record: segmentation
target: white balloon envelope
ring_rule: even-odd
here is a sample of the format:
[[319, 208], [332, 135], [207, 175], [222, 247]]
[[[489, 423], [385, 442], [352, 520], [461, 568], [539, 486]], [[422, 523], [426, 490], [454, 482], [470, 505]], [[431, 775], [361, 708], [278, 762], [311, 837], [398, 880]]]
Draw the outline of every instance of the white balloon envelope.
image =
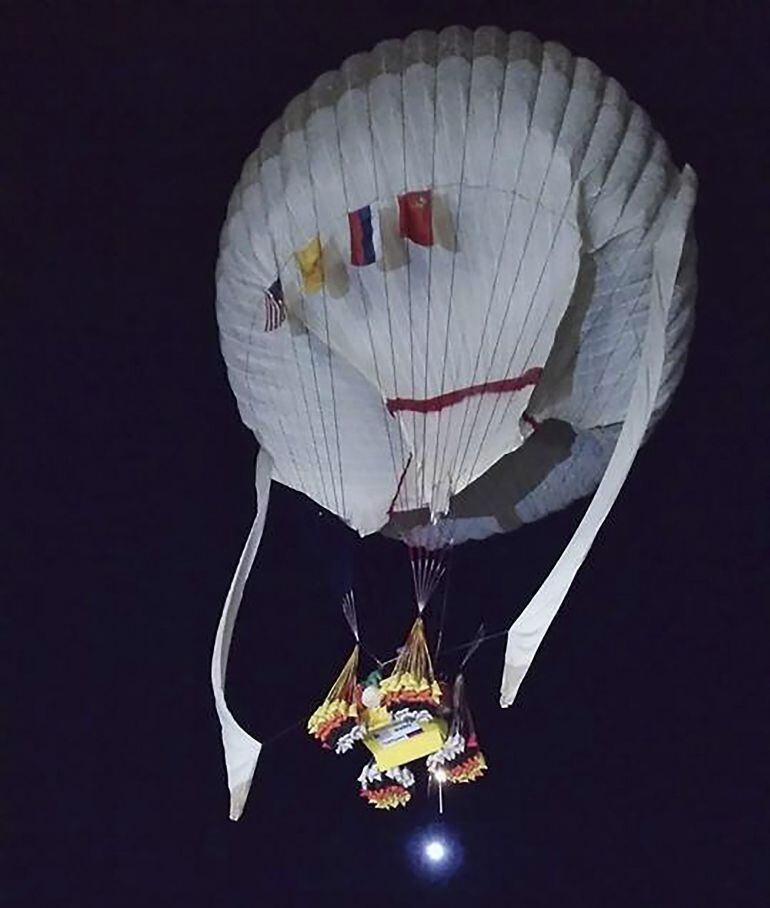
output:
[[[263, 520], [270, 478], [304, 493], [362, 534], [382, 531], [428, 549], [515, 529], [599, 488], [580, 526], [549, 578], [510, 631], [502, 698], [507, 706], [616, 495], [648, 430], [665, 408], [681, 376], [693, 322], [696, 249], [690, 225], [696, 183], [691, 169], [678, 170], [644, 112], [591, 63], [524, 33], [450, 28], [440, 33], [420, 32], [351, 58], [292, 102], [246, 163], [230, 202], [217, 271], [217, 307], [222, 349], [242, 418], [259, 440], [263, 479], [258, 505]], [[220, 628], [213, 673], [227, 756], [229, 715], [222, 695], [229, 637], [250, 561], [248, 544]], [[258, 517], [249, 543], [254, 551], [262, 528]]]

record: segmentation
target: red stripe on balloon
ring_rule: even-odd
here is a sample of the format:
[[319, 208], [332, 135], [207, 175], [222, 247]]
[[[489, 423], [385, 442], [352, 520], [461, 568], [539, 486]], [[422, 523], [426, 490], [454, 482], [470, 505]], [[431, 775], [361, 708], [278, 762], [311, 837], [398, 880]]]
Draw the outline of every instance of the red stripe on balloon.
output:
[[529, 369], [520, 376], [492, 381], [448, 392], [431, 398], [423, 399], [396, 398], [387, 400], [387, 409], [392, 414], [402, 411], [406, 411], [423, 413], [436, 412], [460, 402], [467, 398], [489, 393], [500, 393], [517, 391], [529, 386], [536, 385], [542, 374], [542, 367], [534, 367]]

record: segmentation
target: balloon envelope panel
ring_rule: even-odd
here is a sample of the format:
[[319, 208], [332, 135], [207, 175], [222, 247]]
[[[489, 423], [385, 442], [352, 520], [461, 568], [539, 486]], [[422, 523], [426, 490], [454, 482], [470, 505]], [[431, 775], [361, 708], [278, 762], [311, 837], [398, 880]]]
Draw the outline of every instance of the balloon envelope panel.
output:
[[[645, 113], [591, 63], [526, 34], [454, 28], [384, 43], [320, 78], [310, 90], [293, 101], [246, 164], [224, 226], [218, 274], [218, 311], [223, 351], [242, 417], [274, 458], [274, 478], [310, 496], [364, 534], [380, 529], [409, 538], [433, 514], [450, 514], [454, 542], [512, 529], [588, 494], [600, 480], [628, 406], [649, 311], [653, 249], [676, 191], [679, 173]], [[656, 412], [663, 412], [680, 375], [691, 331], [694, 294], [694, 243], [690, 237], [679, 272], [666, 332], [666, 359]]]

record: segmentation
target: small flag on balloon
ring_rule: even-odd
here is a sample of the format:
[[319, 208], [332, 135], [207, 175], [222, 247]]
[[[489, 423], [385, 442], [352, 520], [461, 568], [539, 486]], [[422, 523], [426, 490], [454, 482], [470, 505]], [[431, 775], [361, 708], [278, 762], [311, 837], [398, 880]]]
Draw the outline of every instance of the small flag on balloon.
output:
[[374, 263], [376, 259], [374, 237], [374, 231], [371, 206], [367, 205], [357, 210], [348, 213], [350, 234], [351, 264], [355, 266], [364, 266]]
[[265, 290], [264, 298], [265, 310], [265, 322], [264, 331], [269, 332], [277, 329], [284, 321], [286, 317], [286, 309], [280, 277]]
[[317, 234], [308, 244], [301, 249], [296, 251], [295, 255], [302, 277], [304, 293], [316, 293], [323, 287], [324, 277], [321, 241]]
[[401, 236], [409, 239], [422, 246], [432, 246], [434, 241], [432, 221], [432, 190], [420, 190], [418, 191], [411, 191], [398, 196], [399, 214], [399, 232]]

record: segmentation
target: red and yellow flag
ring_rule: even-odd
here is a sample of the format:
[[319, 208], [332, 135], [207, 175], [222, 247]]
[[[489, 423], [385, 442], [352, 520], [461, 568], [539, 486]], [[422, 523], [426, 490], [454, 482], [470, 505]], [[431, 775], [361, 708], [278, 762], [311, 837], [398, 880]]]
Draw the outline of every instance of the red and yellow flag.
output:
[[411, 191], [398, 196], [399, 212], [399, 232], [401, 236], [409, 239], [422, 246], [431, 246], [434, 242], [432, 219], [432, 191], [428, 190]]

